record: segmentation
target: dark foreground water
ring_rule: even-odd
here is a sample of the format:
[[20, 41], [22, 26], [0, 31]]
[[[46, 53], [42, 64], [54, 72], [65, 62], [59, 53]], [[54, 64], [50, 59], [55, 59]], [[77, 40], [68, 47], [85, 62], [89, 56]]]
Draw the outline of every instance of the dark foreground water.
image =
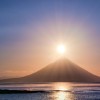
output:
[[5, 90], [3, 89], [12, 90], [19, 90], [19, 91], [21, 90], [34, 91], [33, 93], [20, 93], [4, 94], [0, 94], [0, 100], [100, 100], [100, 84], [87, 84], [79, 83], [81, 84], [77, 83], [40, 83], [42, 84], [37, 83], [35, 84], [15, 84], [11, 85], [13, 84], [5, 85], [0, 85], [0, 90]]

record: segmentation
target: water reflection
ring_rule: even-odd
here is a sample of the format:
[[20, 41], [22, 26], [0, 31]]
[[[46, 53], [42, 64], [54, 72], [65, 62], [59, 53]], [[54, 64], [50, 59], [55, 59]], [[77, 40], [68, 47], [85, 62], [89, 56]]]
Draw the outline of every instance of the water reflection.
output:
[[72, 87], [68, 84], [62, 83], [58, 83], [54, 85], [55, 87], [54, 86], [55, 90], [59, 90], [58, 91], [54, 93], [54, 95], [55, 99], [53, 100], [74, 100], [74, 94], [72, 94], [71, 89], [72, 91]]
[[66, 96], [66, 93], [62, 91], [59, 91], [59, 92], [55, 94], [56, 98], [56, 100], [65, 100]]
[[72, 88], [70, 84], [62, 83], [57, 83], [52, 86], [54, 86], [53, 89], [55, 90], [59, 90], [64, 91], [71, 90], [71, 88]]

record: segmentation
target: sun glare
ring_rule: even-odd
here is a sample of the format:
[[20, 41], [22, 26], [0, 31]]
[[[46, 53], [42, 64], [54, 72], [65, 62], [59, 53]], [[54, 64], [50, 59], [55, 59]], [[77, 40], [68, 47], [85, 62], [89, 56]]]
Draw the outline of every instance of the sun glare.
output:
[[65, 52], [65, 46], [63, 44], [59, 44], [61, 45], [58, 45], [57, 50], [58, 53], [60, 54], [64, 54]]

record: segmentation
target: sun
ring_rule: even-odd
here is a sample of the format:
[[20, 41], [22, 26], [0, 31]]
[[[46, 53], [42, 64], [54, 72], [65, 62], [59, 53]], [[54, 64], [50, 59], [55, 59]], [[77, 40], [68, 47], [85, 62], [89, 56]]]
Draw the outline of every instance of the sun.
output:
[[64, 54], [66, 50], [65, 46], [63, 44], [59, 44], [57, 47], [57, 52], [60, 54]]

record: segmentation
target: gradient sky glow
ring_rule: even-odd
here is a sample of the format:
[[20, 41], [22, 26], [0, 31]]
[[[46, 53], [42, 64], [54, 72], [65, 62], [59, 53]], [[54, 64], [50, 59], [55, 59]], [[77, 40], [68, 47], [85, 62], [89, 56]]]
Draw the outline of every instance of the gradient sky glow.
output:
[[91, 72], [99, 76], [100, 76], [100, 0], [0, 0], [0, 74], [1, 78], [12, 77], [16, 77], [23, 76], [27, 74], [29, 74], [43, 67], [51, 62], [56, 60], [59, 58], [59, 54], [56, 51], [56, 46], [61, 43], [64, 43], [68, 50], [66, 53], [66, 57], [70, 59], [74, 62]]

